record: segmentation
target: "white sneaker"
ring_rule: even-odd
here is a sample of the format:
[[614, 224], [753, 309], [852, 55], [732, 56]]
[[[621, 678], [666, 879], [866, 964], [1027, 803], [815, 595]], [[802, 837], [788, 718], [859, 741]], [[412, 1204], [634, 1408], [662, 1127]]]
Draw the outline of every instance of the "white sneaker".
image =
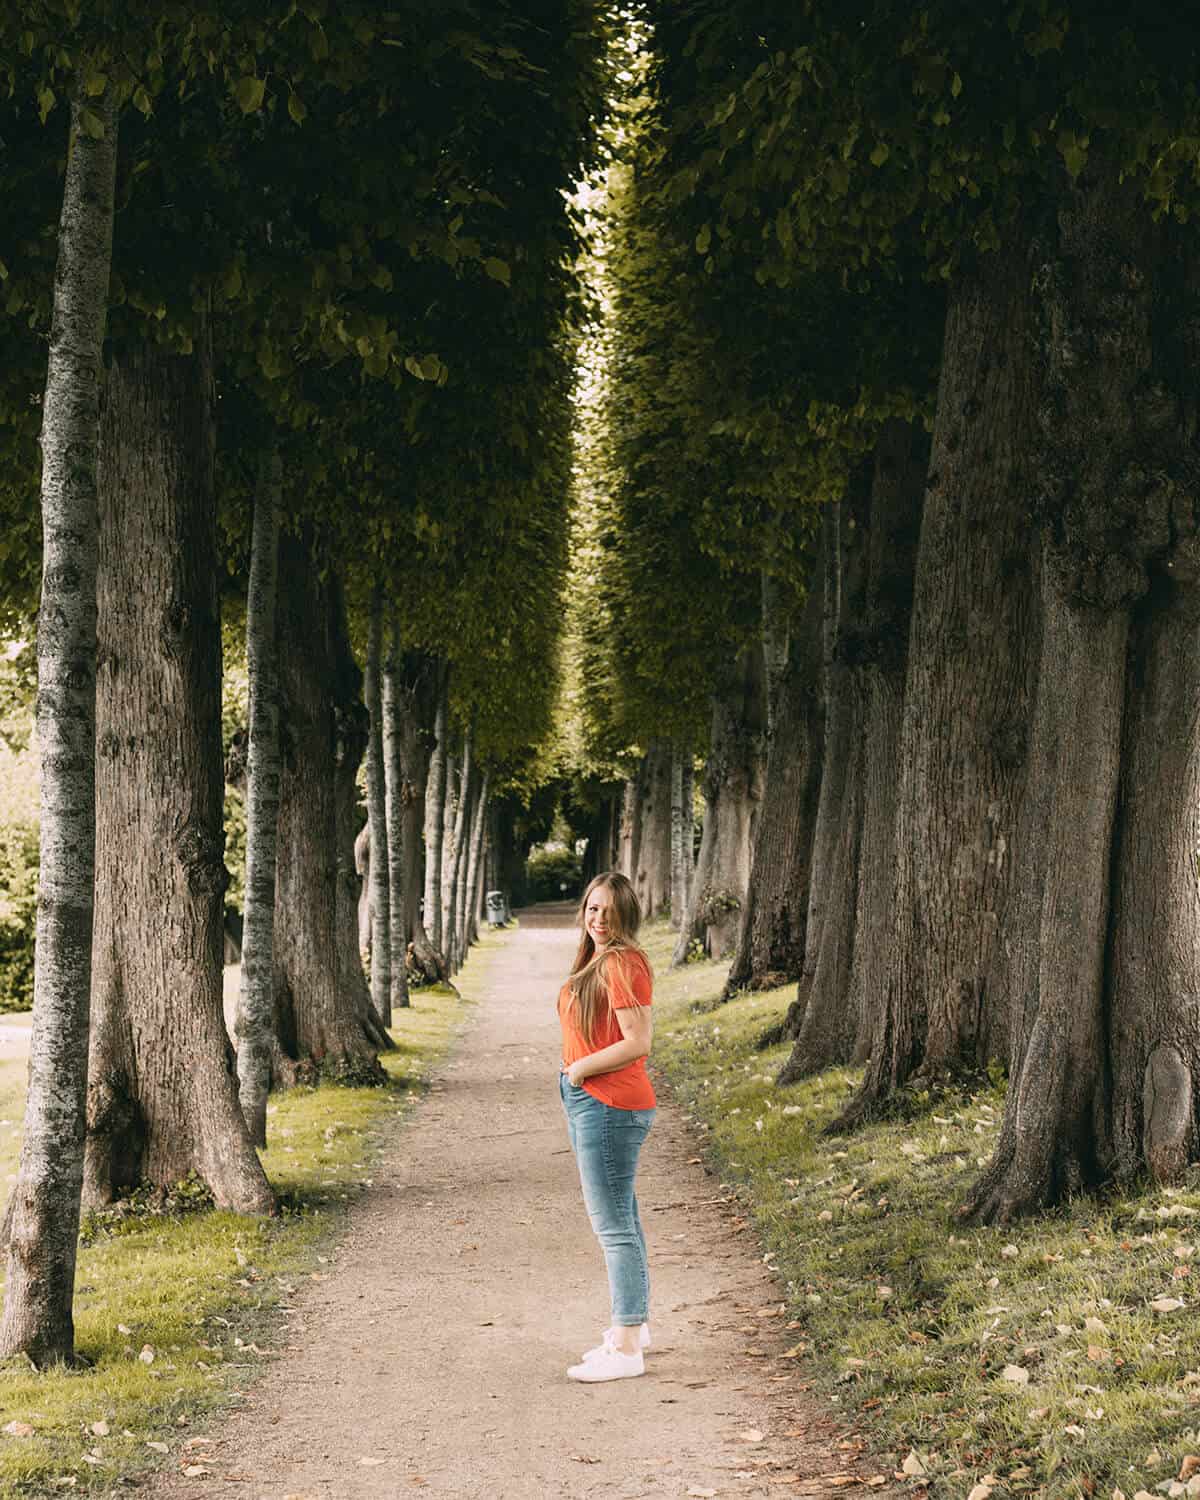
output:
[[[615, 1331], [611, 1328], [605, 1330], [601, 1344], [585, 1352], [582, 1357], [585, 1362], [600, 1355], [613, 1344]], [[639, 1348], [643, 1353], [649, 1350], [651, 1346], [651, 1338], [648, 1323], [642, 1323], [639, 1328]]]
[[640, 1376], [645, 1373], [643, 1356], [640, 1351], [632, 1355], [625, 1355], [611, 1346], [604, 1346], [595, 1357], [568, 1368], [567, 1373], [570, 1378], [583, 1382], [600, 1382]]

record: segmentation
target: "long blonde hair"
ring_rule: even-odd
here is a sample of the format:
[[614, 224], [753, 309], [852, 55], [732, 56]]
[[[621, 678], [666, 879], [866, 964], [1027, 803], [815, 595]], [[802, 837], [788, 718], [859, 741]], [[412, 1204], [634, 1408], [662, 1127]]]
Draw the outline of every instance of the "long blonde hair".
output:
[[[647, 958], [636, 938], [641, 919], [640, 905], [631, 882], [621, 872], [607, 872], [597, 876], [588, 884], [581, 901], [578, 917], [582, 937], [569, 977], [577, 1027], [589, 1045], [593, 1046], [601, 1022], [609, 1008], [608, 960], [616, 953], [637, 953], [650, 966]], [[595, 891], [603, 888], [610, 892], [609, 921], [610, 939], [604, 948], [598, 950], [586, 927], [586, 916], [589, 899]]]

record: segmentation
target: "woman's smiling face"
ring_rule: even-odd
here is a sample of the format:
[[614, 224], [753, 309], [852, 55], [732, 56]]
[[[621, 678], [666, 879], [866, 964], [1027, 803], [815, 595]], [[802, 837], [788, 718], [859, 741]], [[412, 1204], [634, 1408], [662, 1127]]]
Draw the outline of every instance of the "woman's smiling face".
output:
[[612, 910], [610, 889], [605, 886], [599, 886], [589, 896], [585, 913], [585, 930], [592, 939], [597, 948], [606, 946], [611, 935], [612, 927], [611, 918]]

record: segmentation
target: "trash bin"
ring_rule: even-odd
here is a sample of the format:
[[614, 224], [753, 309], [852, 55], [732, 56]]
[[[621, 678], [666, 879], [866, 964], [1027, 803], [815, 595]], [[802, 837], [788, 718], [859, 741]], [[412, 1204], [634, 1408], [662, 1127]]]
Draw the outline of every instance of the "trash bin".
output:
[[486, 892], [485, 901], [486, 918], [490, 927], [503, 927], [510, 921], [510, 914], [506, 897], [503, 891], [494, 890]]

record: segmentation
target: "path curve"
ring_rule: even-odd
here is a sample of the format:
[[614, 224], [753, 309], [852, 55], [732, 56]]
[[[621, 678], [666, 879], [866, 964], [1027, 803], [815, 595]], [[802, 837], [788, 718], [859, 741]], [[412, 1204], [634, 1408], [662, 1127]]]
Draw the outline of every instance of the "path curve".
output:
[[425, 1098], [397, 1133], [338, 1250], [333, 1272], [298, 1296], [284, 1351], [205, 1448], [205, 1480], [166, 1476], [152, 1488], [163, 1500], [219, 1493], [234, 1500], [370, 1500], [419, 1493], [469, 1500], [544, 1500], [549, 1497], [811, 1494], [826, 1490], [829, 1475], [853, 1473], [853, 1453], [837, 1448], [835, 1427], [803, 1392], [793, 1366], [773, 1359], [789, 1337], [777, 1315], [782, 1289], [764, 1268], [752, 1234], [734, 1234], [718, 1183], [701, 1167], [686, 1123], [665, 1098], [642, 1160], [639, 1188], [651, 1259], [653, 1350], [646, 1378], [582, 1387], [563, 1373], [608, 1321], [604, 1266], [583, 1208], [557, 1094], [558, 1030], [553, 1001], [576, 941], [564, 907], [530, 908], [503, 947], [471, 962], [464, 983], [481, 1006]]

